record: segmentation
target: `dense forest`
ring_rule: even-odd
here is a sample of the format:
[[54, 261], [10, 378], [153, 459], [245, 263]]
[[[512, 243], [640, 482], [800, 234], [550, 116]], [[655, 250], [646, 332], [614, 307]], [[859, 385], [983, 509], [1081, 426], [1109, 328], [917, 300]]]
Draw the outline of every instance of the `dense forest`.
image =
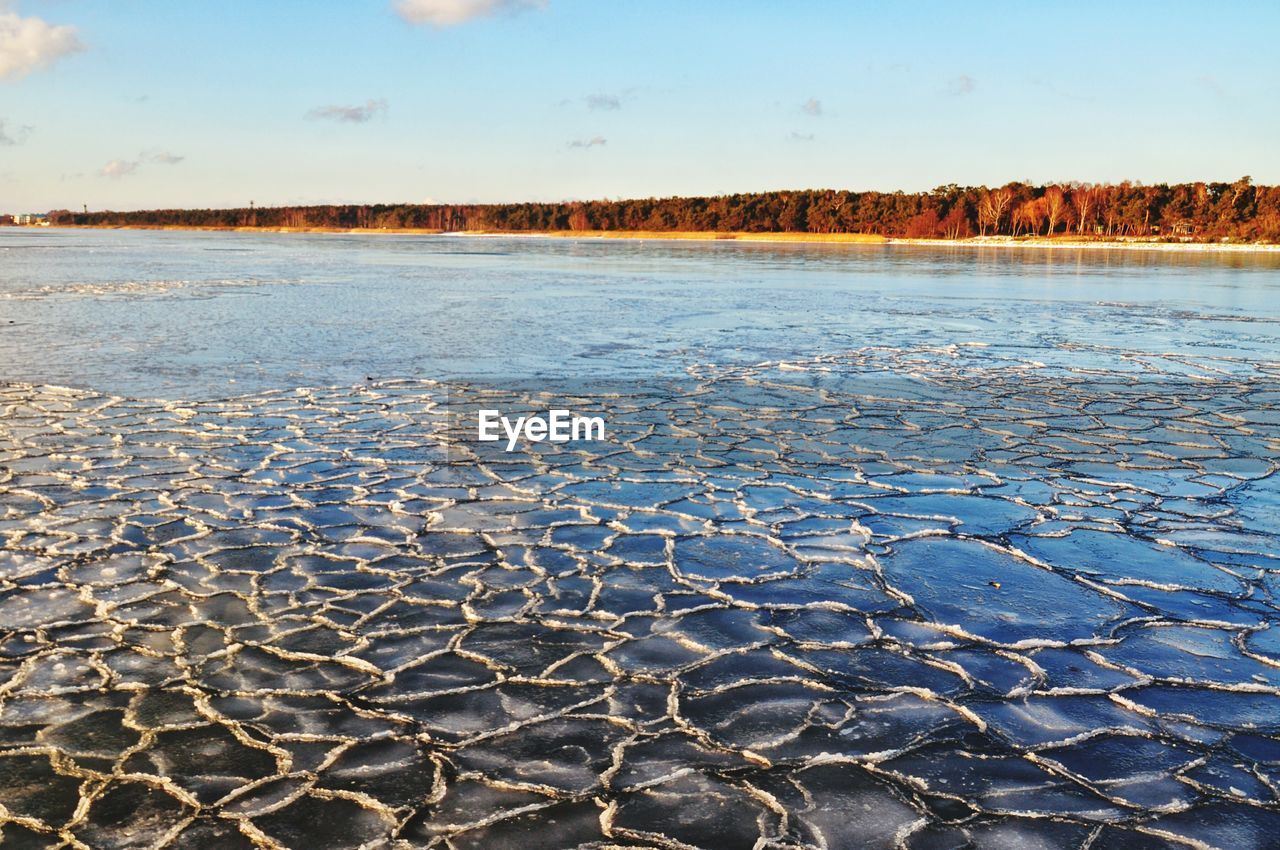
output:
[[1185, 240], [1280, 241], [1280, 186], [1255, 186], [1248, 176], [1232, 183], [1138, 184], [1057, 184], [1035, 186], [1014, 182], [997, 188], [946, 186], [920, 193], [826, 190], [779, 191], [706, 197], [476, 205], [404, 204], [297, 206], [293, 207], [76, 213], [59, 210], [49, 215], [53, 223], [74, 225], [379, 229], [424, 229], [446, 231], [663, 231], [859, 233], [896, 237], [953, 239], [974, 236], [1059, 236]]

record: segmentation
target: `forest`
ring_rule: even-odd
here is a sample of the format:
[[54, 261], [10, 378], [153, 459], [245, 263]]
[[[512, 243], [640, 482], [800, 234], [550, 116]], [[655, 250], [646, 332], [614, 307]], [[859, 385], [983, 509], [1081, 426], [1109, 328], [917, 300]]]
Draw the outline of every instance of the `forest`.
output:
[[121, 212], [51, 212], [50, 221], [59, 225], [380, 229], [511, 232], [594, 231], [841, 233], [877, 234], [889, 237], [958, 239], [976, 236], [1055, 237], [1192, 241], [1280, 242], [1280, 186], [1258, 186], [1247, 176], [1231, 183], [1209, 182], [1146, 185], [1126, 182], [1115, 184], [1066, 183], [1036, 186], [1016, 181], [996, 188], [945, 185], [924, 193], [829, 190], [776, 191], [718, 196], [505, 204], [427, 204], [325, 205], [227, 209], [169, 209]]

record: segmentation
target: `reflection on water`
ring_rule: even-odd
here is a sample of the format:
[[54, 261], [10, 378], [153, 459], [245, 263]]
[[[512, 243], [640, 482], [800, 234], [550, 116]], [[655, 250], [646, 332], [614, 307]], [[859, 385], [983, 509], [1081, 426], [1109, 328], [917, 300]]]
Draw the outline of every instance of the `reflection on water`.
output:
[[[1280, 830], [1280, 484], [1280, 358], [1276, 357], [1277, 271], [1269, 259], [832, 248], [352, 237], [59, 233], [0, 237], [3, 377], [35, 380], [0, 387], [0, 829], [5, 846], [514, 848], [551, 847], [758, 848], [1269, 847]], [[475, 410], [544, 410], [551, 402], [608, 419], [607, 442], [526, 445], [514, 453], [473, 439]]]

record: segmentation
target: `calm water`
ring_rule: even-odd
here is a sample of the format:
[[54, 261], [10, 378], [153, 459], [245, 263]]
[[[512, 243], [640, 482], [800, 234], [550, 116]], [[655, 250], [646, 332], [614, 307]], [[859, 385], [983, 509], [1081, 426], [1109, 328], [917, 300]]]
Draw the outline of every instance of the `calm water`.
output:
[[[1106, 252], [0, 230], [0, 838], [6, 847], [339, 848], [1035, 848], [1276, 847], [1280, 818], [1280, 256]], [[476, 410], [537, 411], [556, 404], [607, 417], [607, 440], [504, 451], [472, 438]]]
[[906, 347], [978, 342], [1052, 363], [1117, 366], [1109, 349], [1276, 360], [1280, 347], [1280, 255], [1181, 256], [1160, 252], [1045, 251], [562, 241], [527, 239], [0, 230], [0, 377], [153, 397], [208, 397], [282, 387], [348, 384], [373, 378], [650, 376], [677, 373], [690, 363], [748, 363], [874, 346]]

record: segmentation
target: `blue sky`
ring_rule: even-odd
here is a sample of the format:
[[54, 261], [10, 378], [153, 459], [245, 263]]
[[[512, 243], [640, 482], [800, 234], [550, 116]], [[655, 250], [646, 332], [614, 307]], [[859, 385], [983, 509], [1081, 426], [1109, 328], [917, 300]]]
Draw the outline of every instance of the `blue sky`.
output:
[[1112, 181], [1231, 180], [1248, 173], [1258, 182], [1280, 183], [1280, 52], [1280, 3], [1158, 3], [988, 4], [719, 0], [292, 0], [209, 2], [164, 0], [0, 0], [0, 210], [91, 209], [298, 203], [541, 200], [735, 192], [781, 188], [926, 189], [948, 182], [998, 184], [1014, 179]]

